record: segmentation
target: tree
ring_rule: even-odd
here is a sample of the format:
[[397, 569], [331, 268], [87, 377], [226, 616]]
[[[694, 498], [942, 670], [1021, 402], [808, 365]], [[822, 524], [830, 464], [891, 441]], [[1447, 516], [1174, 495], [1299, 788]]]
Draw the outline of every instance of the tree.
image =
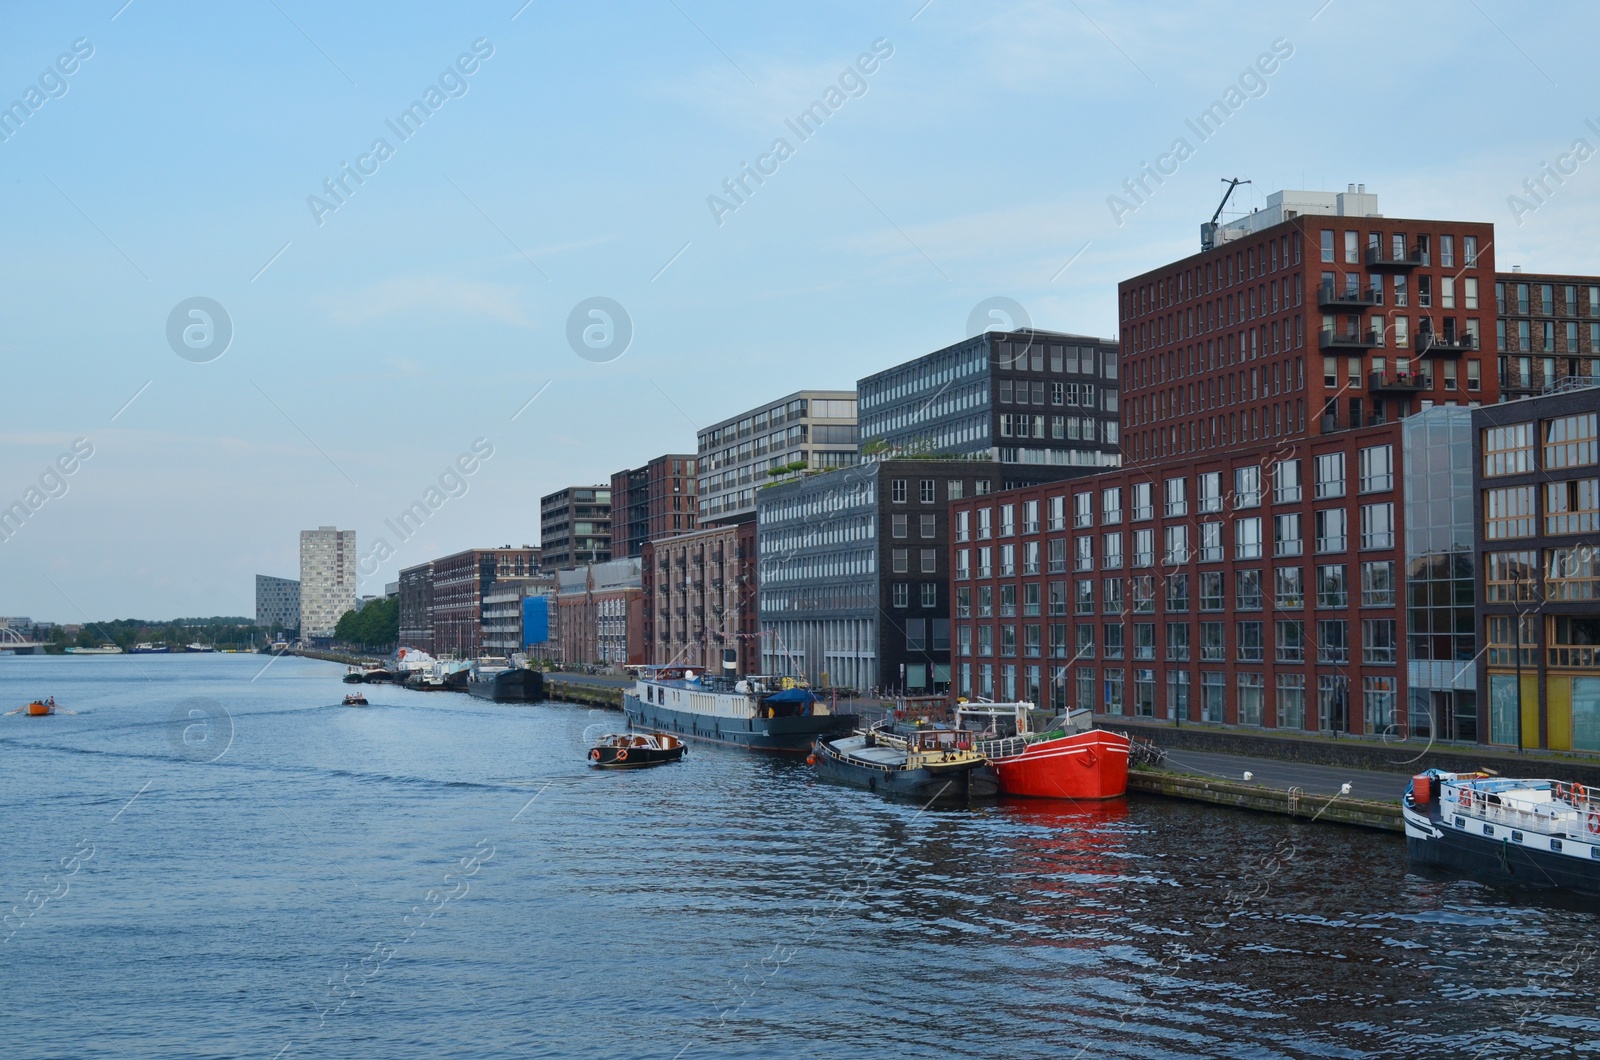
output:
[[353, 609], [344, 613], [336, 624], [334, 635], [340, 641], [370, 649], [386, 649], [394, 645], [398, 639], [399, 604], [397, 598], [370, 601], [359, 610]]

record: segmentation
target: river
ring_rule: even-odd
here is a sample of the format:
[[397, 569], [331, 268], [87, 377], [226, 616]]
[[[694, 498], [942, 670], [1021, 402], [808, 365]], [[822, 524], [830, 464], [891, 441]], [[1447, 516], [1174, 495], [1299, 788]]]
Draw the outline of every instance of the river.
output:
[[695, 745], [682, 765], [614, 774], [587, 768], [585, 734], [618, 728], [621, 715], [559, 704], [511, 705], [372, 685], [368, 709], [341, 707], [340, 665], [242, 655], [0, 658], [0, 710], [49, 693], [75, 714], [0, 717], [0, 900], [12, 910], [0, 932], [0, 1054], [19, 1057], [764, 1057], [1278, 1057], [1590, 1055], [1600, 1032], [1592, 902], [1499, 891], [1445, 876], [1412, 874], [1398, 837], [1146, 797], [1097, 806], [1014, 801], [970, 810], [928, 811], [816, 782], [805, 763]]

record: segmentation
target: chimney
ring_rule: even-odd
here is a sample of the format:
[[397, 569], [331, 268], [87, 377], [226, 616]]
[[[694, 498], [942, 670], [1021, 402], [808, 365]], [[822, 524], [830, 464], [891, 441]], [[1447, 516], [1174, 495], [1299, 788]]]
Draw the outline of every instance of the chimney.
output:
[[1520, 273], [1522, 270], [1520, 265], [1512, 265], [1512, 273]]
[[1362, 183], [1357, 185], [1357, 189], [1359, 194], [1365, 194], [1365, 187], [1364, 183]]
[[1356, 185], [1353, 183], [1347, 185], [1347, 193], [1352, 194], [1356, 192]]

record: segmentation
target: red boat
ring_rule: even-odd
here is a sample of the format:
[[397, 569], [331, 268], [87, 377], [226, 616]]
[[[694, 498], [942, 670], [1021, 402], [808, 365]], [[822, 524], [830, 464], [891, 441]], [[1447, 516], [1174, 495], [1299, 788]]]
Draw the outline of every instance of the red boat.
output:
[[957, 710], [959, 727], [983, 734], [973, 748], [990, 759], [998, 774], [1001, 794], [1032, 797], [1090, 800], [1118, 798], [1126, 794], [1130, 741], [1127, 735], [1090, 727], [1091, 711], [1081, 710], [1056, 718], [1027, 701], [1014, 703], [959, 703]]

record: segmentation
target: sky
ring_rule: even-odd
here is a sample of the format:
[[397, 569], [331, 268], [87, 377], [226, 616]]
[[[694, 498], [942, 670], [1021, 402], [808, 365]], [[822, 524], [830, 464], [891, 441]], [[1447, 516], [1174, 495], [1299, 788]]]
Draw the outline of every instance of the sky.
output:
[[[1600, 74], [1591, 58], [1595, 11], [1584, 4], [1286, 2], [1209, 4], [923, 2], [764, 5], [698, 0], [560, 6], [543, 0], [439, 4], [98, 0], [0, 8], [0, 105], [0, 179], [5, 205], [0, 271], [0, 508], [22, 502], [28, 517], [0, 530], [0, 613], [60, 622], [254, 613], [254, 574], [298, 577], [298, 530], [325, 525], [357, 530], [366, 593], [380, 593], [401, 567], [470, 547], [537, 544], [540, 495], [695, 446], [696, 428], [802, 388], [832, 388], [966, 338], [973, 309], [990, 297], [1013, 299], [1036, 327], [1114, 337], [1116, 282], [1192, 252], [1228, 177], [1246, 178], [1223, 217], [1237, 217], [1283, 187], [1336, 191], [1363, 182], [1385, 215], [1493, 221], [1500, 267], [1599, 274]], [[444, 480], [443, 504], [404, 540], [385, 524]], [[1190, 123], [1220, 98], [1232, 112], [1202, 140]], [[1547, 165], [1565, 170], [1533, 199], [1523, 186]]]

